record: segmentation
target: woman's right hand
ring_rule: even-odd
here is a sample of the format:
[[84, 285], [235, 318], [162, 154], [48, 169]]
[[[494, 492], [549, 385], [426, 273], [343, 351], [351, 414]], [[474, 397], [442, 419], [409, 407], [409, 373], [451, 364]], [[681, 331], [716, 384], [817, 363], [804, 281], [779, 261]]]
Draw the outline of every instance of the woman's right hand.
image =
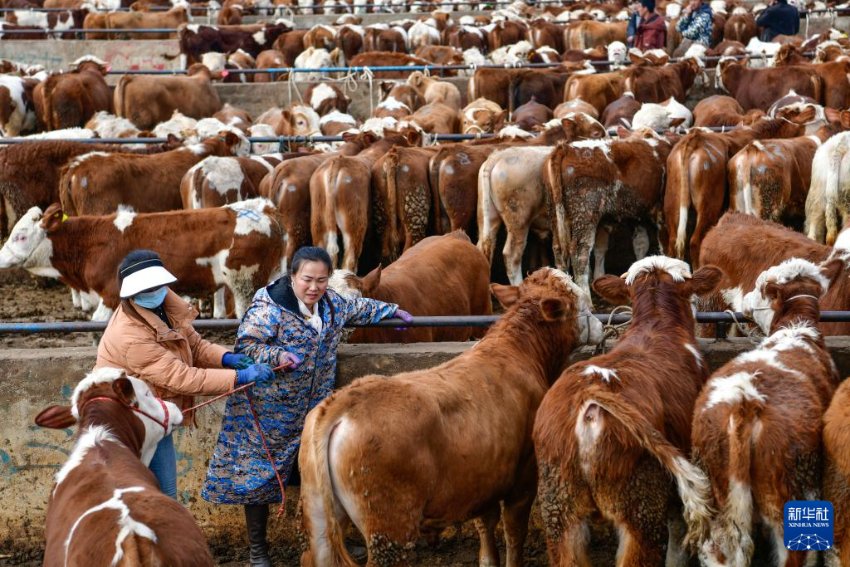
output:
[[253, 364], [247, 368], [237, 371], [237, 377], [235, 382], [236, 386], [244, 385], [252, 382], [258, 385], [263, 385], [272, 381], [275, 375], [274, 372], [270, 366], [266, 364]]
[[300, 357], [293, 353], [285, 351], [283, 355], [278, 359], [278, 365], [272, 370], [277, 371], [294, 370], [298, 368], [302, 361]]

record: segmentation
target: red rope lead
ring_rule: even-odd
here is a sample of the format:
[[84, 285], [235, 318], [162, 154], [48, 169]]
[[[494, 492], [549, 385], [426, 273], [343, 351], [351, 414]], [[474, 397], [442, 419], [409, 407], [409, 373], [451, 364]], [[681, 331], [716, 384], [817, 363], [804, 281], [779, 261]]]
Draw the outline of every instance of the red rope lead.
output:
[[245, 391], [254, 422], [261, 439], [268, 460], [271, 465], [280, 488], [282, 500], [276, 515], [279, 518], [285, 513], [285, 488], [284, 483], [280, 475], [274, 459], [269, 448], [259, 419], [254, 406], [252, 397], [249, 389], [255, 384], [251, 382], [219, 395], [189, 408], [182, 410], [183, 415], [187, 413], [213, 403], [218, 400], [241, 391]]
[[250, 391], [245, 393], [249, 402], [249, 406], [254, 419], [255, 424], [260, 435], [262, 443], [268, 459], [271, 464], [281, 492], [281, 496], [282, 500], [277, 512], [276, 517], [280, 518], [285, 513], [285, 487], [282, 479], [280, 475], [274, 459], [269, 448], [261, 425], [255, 409]]

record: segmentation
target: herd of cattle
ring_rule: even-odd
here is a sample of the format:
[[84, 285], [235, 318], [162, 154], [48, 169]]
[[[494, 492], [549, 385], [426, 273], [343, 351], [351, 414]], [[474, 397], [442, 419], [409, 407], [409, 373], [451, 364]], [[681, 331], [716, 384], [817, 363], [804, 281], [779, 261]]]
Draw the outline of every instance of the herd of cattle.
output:
[[[587, 565], [590, 528], [601, 516], [618, 527], [620, 566], [685, 565], [691, 552], [705, 565], [750, 565], [761, 523], [780, 565], [804, 565], [805, 553], [786, 550], [782, 540], [783, 504], [823, 496], [835, 505], [834, 565], [850, 566], [848, 395], [821, 335], [850, 334], [850, 323], [818, 323], [819, 310], [850, 310], [850, 201], [850, 40], [834, 30], [810, 38], [782, 37], [770, 45], [757, 41], [752, 9], [713, 1], [715, 41], [673, 60], [679, 3], [657, 2], [671, 24], [667, 53], [626, 50], [624, 5], [617, 3], [534, 8], [517, 3], [499, 12], [456, 18], [446, 9], [385, 25], [360, 25], [359, 15], [345, 14], [337, 24], [296, 31], [290, 22], [238, 24], [241, 14], [270, 7], [226, 1], [221, 26], [187, 24], [192, 6], [163, 12], [93, 13], [110, 29], [180, 25], [180, 49], [189, 66], [185, 76], [124, 76], [111, 86], [106, 63], [89, 55], [67, 72], [49, 72], [4, 60], [0, 69], [0, 135], [31, 138], [0, 148], [1, 268], [18, 267], [68, 283], [77, 304], [103, 320], [118, 303], [116, 266], [131, 249], [152, 248], [176, 276], [175, 291], [195, 298], [215, 294], [213, 316], [243, 315], [255, 290], [286, 269], [298, 246], [322, 245], [341, 268], [331, 284], [340, 292], [398, 302], [416, 316], [491, 314], [491, 290], [506, 312], [473, 348], [437, 368], [384, 378], [364, 377], [330, 397], [307, 416], [300, 455], [304, 523], [309, 543], [302, 565], [353, 565], [342, 536], [349, 521], [365, 536], [371, 566], [406, 565], [421, 529], [478, 518], [481, 565], [500, 565], [494, 527], [503, 520], [508, 567], [520, 566], [532, 502], [539, 502], [551, 565]], [[45, 564], [111, 564], [214, 564], [203, 536], [186, 510], [161, 495], [142, 464], [157, 440], [181, 421], [178, 409], [155, 401], [144, 384], [119, 372], [95, 371], [76, 387], [70, 407], [48, 408], [36, 421], [45, 427], [81, 426], [75, 452], [57, 476], [48, 513]], [[255, 117], [220, 100], [215, 82], [289, 79], [284, 75], [240, 73], [249, 68], [407, 65], [427, 63], [471, 65], [466, 90], [423, 72], [398, 73], [377, 84], [381, 98], [367, 117], [348, 114], [350, 100], [338, 78], [317, 70], [300, 102]], [[745, 311], [767, 336], [758, 346], [711, 374], [695, 337], [692, 297], [704, 311]], [[631, 304], [632, 323], [609, 352], [571, 366], [572, 350], [602, 340], [602, 326], [592, 314], [591, 289], [610, 305]], [[621, 278], [604, 274], [609, 238], [627, 225], [636, 262]], [[249, 136], [341, 135], [333, 144], [294, 144], [283, 154]], [[403, 340], [465, 340], [478, 334], [468, 329], [418, 329], [405, 332]], [[62, 138], [153, 136], [168, 140], [146, 145], [90, 144]], [[485, 139], [434, 145], [429, 134], [474, 133]], [[176, 23], [121, 24], [127, 14], [183, 18]], [[358, 329], [357, 341], [398, 341], [398, 333]], [[504, 232], [504, 274], [495, 272], [495, 251]], [[511, 67], [526, 62], [549, 62], [548, 68]], [[101, 509], [117, 510], [118, 520], [94, 515]], [[511, 285], [487, 284], [505, 275]]]

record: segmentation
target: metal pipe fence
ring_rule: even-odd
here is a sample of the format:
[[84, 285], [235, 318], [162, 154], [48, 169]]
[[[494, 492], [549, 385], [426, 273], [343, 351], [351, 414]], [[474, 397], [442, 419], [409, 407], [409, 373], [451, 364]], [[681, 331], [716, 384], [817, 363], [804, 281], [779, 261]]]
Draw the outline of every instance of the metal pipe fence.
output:
[[[396, 318], [384, 320], [376, 323], [349, 326], [351, 327], [388, 327], [392, 328], [425, 327], [488, 327], [500, 319], [499, 315], [489, 316], [421, 316], [408, 323]], [[101, 332], [105, 330], [107, 322], [82, 321], [70, 322], [18, 322], [0, 323], [0, 335], [18, 334]], [[697, 312], [696, 323], [717, 324], [743, 322], [752, 322], [744, 314], [725, 312]], [[239, 327], [240, 319], [198, 319], [193, 324], [197, 330], [216, 331], [234, 330]], [[820, 315], [820, 322], [850, 322], [850, 311], [823, 311]], [[596, 313], [592, 315], [603, 323], [621, 324], [630, 321], [631, 316], [625, 312], [612, 315], [605, 313]]]

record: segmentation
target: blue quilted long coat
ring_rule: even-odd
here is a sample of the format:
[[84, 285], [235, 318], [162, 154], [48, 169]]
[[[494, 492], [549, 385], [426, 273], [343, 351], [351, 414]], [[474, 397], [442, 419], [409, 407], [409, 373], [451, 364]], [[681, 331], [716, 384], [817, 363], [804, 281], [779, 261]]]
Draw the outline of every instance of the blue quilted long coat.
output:
[[[297, 354], [303, 360], [297, 371], [277, 372], [275, 381], [269, 386], [252, 388], [251, 396], [277, 469], [286, 484], [293, 466], [306, 414], [332, 392], [335, 380], [337, 350], [345, 324], [375, 322], [393, 315], [399, 306], [370, 299], [348, 300], [329, 289], [317, 305], [323, 321], [322, 333], [317, 333], [300, 313], [289, 278], [285, 277], [257, 291], [238, 329], [235, 351], [249, 356], [256, 362], [279, 366], [284, 350]], [[260, 504], [281, 502], [281, 493], [273, 469], [266, 455], [250, 411], [247, 394], [240, 392], [228, 398], [218, 441], [208, 469], [201, 497], [208, 501], [225, 504]]]

